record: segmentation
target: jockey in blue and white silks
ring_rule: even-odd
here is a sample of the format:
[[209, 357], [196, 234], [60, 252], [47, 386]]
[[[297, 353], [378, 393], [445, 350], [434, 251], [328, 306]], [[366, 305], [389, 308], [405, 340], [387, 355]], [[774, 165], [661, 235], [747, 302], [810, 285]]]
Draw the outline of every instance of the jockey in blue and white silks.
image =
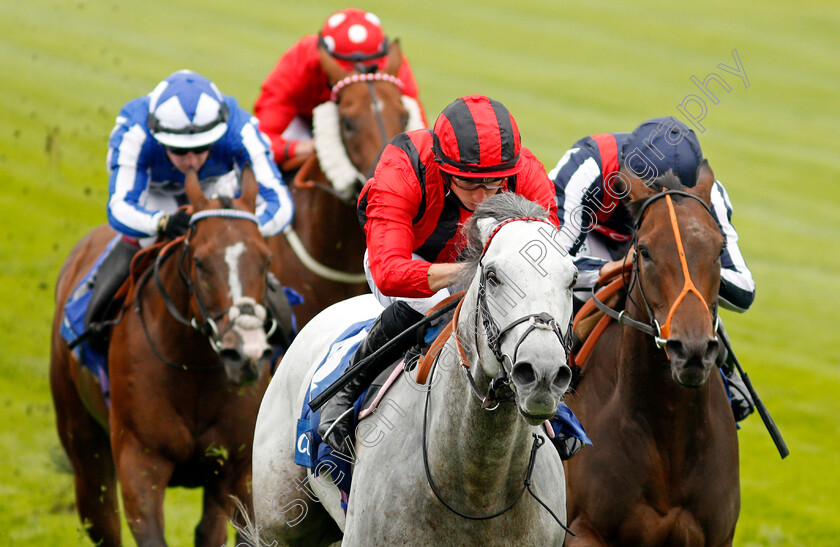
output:
[[160, 236], [171, 239], [186, 232], [190, 224], [190, 211], [179, 207], [188, 203], [184, 187], [187, 172], [195, 171], [205, 196], [234, 198], [240, 194], [239, 174], [247, 164], [251, 167], [259, 187], [255, 211], [262, 236], [268, 237], [279, 233], [290, 223], [293, 215], [293, 202], [274, 161], [267, 137], [260, 132], [257, 120], [242, 109], [234, 98], [223, 95], [210, 80], [190, 70], [181, 70], [172, 74], [157, 85], [150, 94], [131, 100], [122, 108], [109, 139], [108, 164], [110, 175], [107, 211], [109, 224], [123, 237], [111, 249], [94, 278], [93, 292], [85, 317], [86, 329], [103, 319], [112, 298], [128, 275], [131, 259], [139, 248], [148, 246]]
[[[198, 168], [199, 182], [208, 197], [216, 192], [233, 197], [239, 188], [238, 174], [244, 165], [250, 164], [259, 185], [257, 212], [261, 233], [265, 236], [276, 235], [291, 222], [293, 211], [292, 200], [273, 159], [268, 139], [259, 131], [258, 121], [239, 106], [235, 98], [221, 94], [210, 81], [190, 71], [179, 71], [160, 83], [151, 94], [129, 101], [121, 110], [109, 140], [108, 165], [110, 173], [108, 211], [108, 221], [114, 229], [145, 244], [157, 237], [162, 218], [186, 204], [184, 189], [185, 173], [179, 170], [167, 148], [176, 153], [195, 148], [201, 154], [209, 152], [204, 162]], [[210, 144], [209, 150], [201, 150]]]
[[[574, 258], [580, 273], [576, 289], [590, 289], [599, 278], [601, 269], [609, 262], [623, 258], [633, 234], [633, 221], [622, 201], [608, 186], [613, 173], [626, 164], [648, 181], [672, 168], [684, 186], [693, 187], [696, 183], [696, 170], [702, 160], [700, 145], [693, 131], [671, 116], [646, 121], [632, 133], [610, 133], [588, 136], [579, 140], [561, 158], [549, 174], [554, 183], [562, 236], [565, 247]], [[738, 246], [738, 235], [731, 222], [733, 207], [724, 186], [716, 179], [711, 196], [711, 210], [726, 241], [725, 251], [721, 258], [720, 302], [725, 308], [739, 312], [747, 311], [755, 297], [755, 283]], [[588, 299], [590, 291], [576, 290], [577, 298]]]
[[[573, 257], [580, 273], [574, 293], [579, 305], [591, 296], [591, 289], [604, 271], [623, 261], [633, 238], [634, 222], [614, 184], [615, 173], [624, 167], [643, 180], [651, 181], [671, 169], [685, 187], [694, 187], [697, 181], [697, 169], [704, 158], [695, 132], [671, 116], [646, 120], [631, 133], [606, 133], [590, 135], [579, 140], [561, 158], [548, 175], [554, 183], [563, 245]], [[724, 252], [721, 258], [721, 276], [719, 301], [724, 308], [743, 313], [751, 306], [755, 296], [755, 283], [738, 246], [738, 235], [731, 222], [733, 208], [725, 187], [716, 180], [711, 193], [711, 211], [726, 241]], [[746, 387], [733, 366], [722, 366], [736, 421], [741, 420], [753, 411], [754, 405]]]

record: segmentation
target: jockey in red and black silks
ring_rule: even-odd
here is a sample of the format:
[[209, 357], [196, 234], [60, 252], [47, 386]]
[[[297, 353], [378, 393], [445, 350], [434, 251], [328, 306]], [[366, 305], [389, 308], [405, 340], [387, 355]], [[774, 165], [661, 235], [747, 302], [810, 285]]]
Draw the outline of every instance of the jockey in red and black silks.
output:
[[[467, 164], [480, 159], [501, 164], [504, 157], [493, 101], [475, 96], [459, 99], [447, 108], [436, 123], [435, 130], [417, 130], [398, 135], [384, 150], [374, 175], [363, 188], [358, 205], [360, 221], [366, 233], [368, 253], [367, 260], [373, 283], [387, 296], [420, 298], [433, 296], [427, 281], [427, 272], [432, 263], [454, 263], [463, 242], [458, 233], [458, 227], [467, 221], [472, 212], [451, 190], [451, 183], [444, 179], [449, 175], [473, 179], [476, 175], [440, 160], [433, 150], [435, 133], [443, 136], [441, 140], [458, 132], [466, 135], [458, 142], [451, 142], [451, 150], [461, 151], [458, 160]], [[482, 174], [483, 178], [494, 178], [508, 175], [500, 190], [514, 192], [538, 203], [548, 210], [551, 223], [557, 224], [553, 187], [545, 174], [544, 167], [528, 148], [521, 147], [512, 117], [506, 130], [516, 132], [516, 152], [508, 157], [519, 157], [511, 166]], [[495, 130], [478, 129], [473, 116], [489, 118]], [[441, 142], [444, 151], [450, 143]]]
[[[254, 107], [254, 114], [260, 121], [260, 130], [269, 137], [276, 162], [280, 164], [301, 155], [298, 147], [311, 138], [313, 108], [330, 100], [330, 85], [320, 62], [319, 47], [325, 48], [345, 70], [354, 71], [361, 65], [366, 70], [382, 71], [387, 59], [388, 41], [375, 14], [352, 8], [333, 13], [326, 21], [320, 33], [305, 36], [287, 50], [264, 81]], [[404, 55], [397, 76], [404, 85], [402, 94], [417, 101], [424, 127], [428, 125], [419, 98], [418, 87], [409, 63]]]
[[[696, 171], [703, 157], [697, 137], [691, 129], [672, 117], [660, 117], [643, 122], [633, 133], [607, 133], [591, 135], [578, 140], [549, 173], [555, 187], [562, 242], [573, 257], [580, 273], [575, 294], [588, 299], [589, 291], [600, 275], [600, 270], [608, 261], [622, 259], [633, 235], [634, 223], [617, 192], [611, 185], [619, 168], [625, 164], [647, 181], [672, 169], [684, 186], [693, 187], [696, 182]], [[755, 284], [738, 246], [738, 235], [731, 222], [733, 208], [726, 190], [718, 180], [712, 190], [712, 212], [726, 240], [726, 248], [722, 260], [720, 297], [723, 307], [741, 312], [749, 308], [755, 296]]]
[[[346, 452], [346, 442], [352, 442], [353, 420], [349, 410], [356, 398], [373, 379], [408, 350], [417, 339], [415, 335], [394, 338], [416, 324], [430, 308], [448, 296], [462, 265], [455, 263], [463, 242], [458, 230], [479, 204], [499, 192], [514, 192], [537, 203], [547, 210], [550, 223], [558, 224], [553, 186], [542, 165], [530, 151], [522, 147], [516, 121], [502, 104], [485, 96], [473, 95], [454, 100], [438, 117], [433, 130], [414, 130], [397, 135], [385, 148], [373, 176], [364, 187], [358, 202], [359, 217], [366, 235], [365, 270], [371, 290], [385, 309], [370, 327], [367, 336], [351, 359], [354, 377], [322, 407], [318, 433], [333, 449]], [[394, 341], [377, 360], [366, 359], [390, 341]]]

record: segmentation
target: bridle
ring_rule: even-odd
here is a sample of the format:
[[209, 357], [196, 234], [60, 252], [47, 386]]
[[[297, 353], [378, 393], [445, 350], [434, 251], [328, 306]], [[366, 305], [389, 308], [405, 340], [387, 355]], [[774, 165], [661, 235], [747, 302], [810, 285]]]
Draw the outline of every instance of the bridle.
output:
[[383, 118], [380, 109], [376, 108], [377, 100], [373, 86], [373, 82], [387, 82], [392, 84], [398, 88], [401, 94], [405, 87], [401, 79], [390, 74], [379, 72], [371, 73], [358, 73], [350, 75], [340, 80], [333, 85], [330, 92], [330, 97], [331, 101], [337, 104], [339, 95], [342, 89], [356, 83], [365, 82], [370, 96], [377, 122], [383, 146], [387, 144], [387, 135]]
[[[494, 356], [500, 364], [499, 371], [491, 381], [486, 395], [482, 395], [469, 371], [469, 362], [463, 349], [463, 345], [456, 329], [454, 330], [456, 346], [459, 352], [461, 364], [475, 396], [482, 402], [482, 409], [491, 411], [496, 409], [501, 402], [513, 401], [515, 395], [508, 369], [515, 363], [519, 348], [528, 336], [537, 330], [548, 330], [556, 335], [567, 355], [571, 350], [571, 321], [564, 336], [554, 316], [547, 312], [529, 314], [514, 320], [501, 329], [490, 313], [487, 298], [488, 274], [483, 267], [483, 259], [492, 240], [502, 227], [514, 221], [531, 221], [542, 222], [556, 229], [554, 225], [543, 219], [532, 217], [516, 217], [504, 221], [496, 227], [485, 242], [478, 264], [480, 275], [477, 299], [478, 304], [475, 308], [475, 326], [480, 320], [487, 336], [487, 342]], [[501, 348], [502, 338], [515, 327], [523, 323], [528, 323], [528, 328], [516, 341], [512, 358], [503, 352]], [[478, 329], [473, 329], [475, 347], [479, 348]], [[460, 307], [452, 320], [457, 324]]]
[[[658, 348], [663, 349], [670, 338], [671, 321], [677, 308], [689, 293], [693, 294], [699, 298], [708, 314], [717, 340], [717, 334], [719, 319], [716, 302], [712, 313], [709, 306], [702, 295], [697, 289], [691, 279], [675, 211], [671, 197], [673, 195], [690, 198], [699, 202], [708, 213], [712, 215], [709, 206], [699, 197], [681, 190], [667, 190], [646, 198], [641, 206], [635, 225], [632, 247], [634, 251], [631, 283], [627, 290], [627, 295], [631, 292], [633, 283], [638, 282], [640, 291], [645, 309], [650, 319], [650, 323], [641, 322], [626, 315], [626, 310], [618, 311], [608, 306], [596, 297], [594, 286], [592, 299], [597, 308], [623, 325], [629, 326], [652, 336]], [[656, 318], [647, 298], [642, 284], [640, 275], [639, 262], [636, 256], [639, 230], [641, 226], [645, 210], [655, 201], [665, 197], [668, 206], [671, 225], [676, 241], [679, 257], [684, 277], [684, 285], [679, 295], [672, 304], [664, 325], [660, 325]]]
[[[211, 218], [222, 218], [247, 220], [259, 225], [257, 217], [252, 213], [230, 209], [211, 209], [192, 214], [190, 221], [190, 228], [187, 234], [174, 239], [163, 247], [155, 260], [154, 266], [151, 272], [168, 312], [179, 323], [196, 331], [207, 338], [212, 348], [217, 354], [222, 350], [222, 338], [235, 324], [247, 329], [262, 327], [267, 317], [266, 308], [250, 297], [240, 298], [229, 307], [215, 314], [210, 313], [192, 276], [189, 272], [188, 262], [190, 258], [190, 241], [196, 231], [195, 224], [202, 219]], [[188, 320], [177, 308], [171, 298], [160, 276], [161, 265], [172, 255], [181, 243], [183, 243], [177, 264], [180, 277], [185, 284], [190, 295], [194, 296], [201, 319], [194, 317]], [[142, 284], [135, 294], [135, 310], [139, 318], [148, 342], [156, 356], [169, 366], [183, 370], [200, 370], [218, 368], [220, 363], [203, 367], [190, 367], [173, 363], [162, 355], [153, 342], [141, 312], [140, 295]], [[231, 320], [225, 331], [220, 331], [216, 322], [228, 313]], [[277, 327], [276, 319], [272, 318], [270, 329], [266, 336], [271, 336]]]
[[[478, 264], [481, 275], [479, 282], [475, 320], [476, 327], [480, 318], [483, 324], [493, 354], [500, 364], [499, 373], [491, 380], [487, 395], [482, 395], [469, 371], [469, 363], [456, 328], [463, 299], [456, 309], [453, 319], [453, 333], [461, 367], [467, 378], [474, 394], [481, 402], [481, 410], [494, 411], [502, 402], [513, 401], [515, 394], [505, 363], [511, 365], [515, 362], [518, 349], [528, 335], [538, 329], [554, 331], [568, 355], [571, 345], [571, 322], [564, 338], [556, 321], [550, 313], [544, 312], [522, 316], [500, 329], [490, 314], [487, 305], [487, 276], [482, 266], [482, 261], [493, 238], [503, 226], [515, 221], [532, 221], [543, 222], [557, 229], [554, 225], [543, 219], [532, 217], [518, 217], [505, 220], [496, 227], [485, 242]], [[499, 516], [510, 510], [527, 490], [536, 501], [551, 514], [555, 521], [569, 534], [575, 535], [540, 498], [531, 490], [531, 478], [535, 463], [537, 450], [545, 443], [545, 438], [532, 432], [533, 440], [529, 461], [522, 488], [509, 504], [499, 511], [488, 515], [470, 515], [457, 510], [444, 500], [434, 483], [428, 463], [427, 432], [431, 388], [434, 384], [433, 377], [436, 366], [431, 369], [425, 396], [423, 427], [423, 455], [424, 469], [429, 486], [439, 501], [448, 509], [460, 517], [472, 520], [488, 520]], [[516, 342], [512, 359], [501, 350], [501, 338], [513, 328], [525, 322], [529, 322], [529, 326]], [[478, 348], [478, 335], [475, 327], [475, 347]], [[441, 354], [435, 360], [435, 365]]]

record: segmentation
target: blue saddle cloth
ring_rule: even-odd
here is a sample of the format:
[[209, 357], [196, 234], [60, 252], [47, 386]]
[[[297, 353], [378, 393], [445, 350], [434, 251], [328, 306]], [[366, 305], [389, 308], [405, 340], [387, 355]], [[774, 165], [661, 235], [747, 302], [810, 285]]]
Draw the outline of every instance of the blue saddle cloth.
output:
[[[72, 345], [85, 332], [84, 319], [91, 298], [95, 275], [103, 261], [122, 236], [118, 235], [111, 240], [95, 262], [93, 266], [74, 289], [64, 307], [64, 315], [61, 323], [60, 334], [68, 344]], [[87, 340], [82, 340], [73, 348], [72, 352], [81, 365], [91, 370], [98, 378], [106, 402], [110, 407], [110, 388], [106, 356], [93, 348]]]
[[[349, 366], [351, 357], [365, 337], [375, 318], [351, 325], [334, 341], [314, 374], [308, 391], [304, 399], [300, 417], [298, 421], [294, 462], [298, 465], [309, 468], [316, 476], [325, 471], [330, 472], [333, 482], [343, 491], [349, 494], [351, 483], [351, 460], [335, 456], [331, 447], [323, 441], [317, 431], [320, 420], [320, 410], [312, 412], [308, 403], [321, 393], [342, 375]], [[564, 403], [558, 407], [556, 416], [551, 419], [550, 423], [556, 435], [560, 433], [578, 438], [586, 444], [592, 444], [583, 427], [574, 414]], [[365, 390], [354, 404], [354, 423], [358, 422], [358, 416], [367, 391]], [[346, 509], [344, 501], [341, 506]]]
[[[304, 400], [300, 418], [297, 423], [297, 437], [294, 463], [311, 469], [316, 475], [324, 471], [329, 471], [335, 484], [342, 490], [349, 493], [351, 484], [350, 475], [352, 462], [334, 455], [331, 447], [323, 441], [316, 431], [320, 421], [320, 410], [312, 412], [308, 403], [321, 393], [342, 375], [349, 365], [351, 357], [366, 336], [369, 328], [375, 320], [374, 318], [350, 326], [333, 342], [323, 361], [318, 365]], [[357, 418], [367, 389], [354, 404], [354, 423]]]

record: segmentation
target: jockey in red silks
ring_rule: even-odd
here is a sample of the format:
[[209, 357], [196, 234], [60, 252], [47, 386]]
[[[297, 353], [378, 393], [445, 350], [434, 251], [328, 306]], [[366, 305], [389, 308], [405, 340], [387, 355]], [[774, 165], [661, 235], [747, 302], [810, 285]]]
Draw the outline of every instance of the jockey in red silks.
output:
[[[372, 13], [350, 8], [335, 13], [326, 20], [319, 34], [305, 36], [284, 53], [273, 70], [264, 81], [254, 107], [255, 116], [260, 120], [260, 128], [271, 140], [275, 161], [280, 165], [295, 159], [294, 165], [298, 165], [315, 152], [311, 134], [313, 108], [330, 100], [330, 85], [320, 63], [318, 48], [324, 48], [348, 71], [369, 72], [383, 70], [386, 63], [389, 43], [376, 16]], [[419, 102], [417, 82], [404, 55], [397, 77], [404, 83], [403, 94], [418, 102], [424, 128], [428, 125]]]
[[[372, 292], [386, 308], [374, 323], [352, 359], [351, 367], [421, 319], [424, 313], [447, 296], [463, 265], [455, 262], [464, 243], [459, 228], [472, 214], [476, 206], [498, 192], [514, 192], [539, 204], [549, 211], [549, 221], [558, 225], [553, 186], [542, 163], [527, 149], [521, 146], [520, 135], [514, 118], [502, 104], [485, 96], [473, 95], [454, 100], [438, 117], [433, 130], [423, 129], [401, 133], [385, 147], [373, 177], [364, 186], [358, 202], [359, 217], [366, 234], [365, 270]], [[352, 406], [356, 398], [372, 380], [411, 346], [415, 337], [406, 337], [408, 344], [397, 345], [376, 361], [370, 362], [339, 392], [322, 407], [319, 434], [335, 450], [342, 451], [346, 440], [352, 443]]]

